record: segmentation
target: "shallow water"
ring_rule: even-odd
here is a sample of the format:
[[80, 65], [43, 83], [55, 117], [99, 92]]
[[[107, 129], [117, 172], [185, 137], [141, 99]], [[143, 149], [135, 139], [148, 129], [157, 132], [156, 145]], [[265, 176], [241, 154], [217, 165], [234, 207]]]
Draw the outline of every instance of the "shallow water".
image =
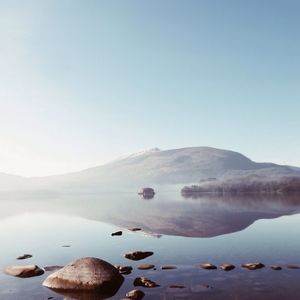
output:
[[[54, 265], [63, 265], [78, 257], [95, 256], [115, 264], [134, 266], [134, 271], [129, 275], [125, 275], [125, 281], [115, 296], [109, 299], [123, 299], [126, 293], [133, 288], [133, 278], [143, 275], [158, 283], [161, 287], [151, 289], [141, 288], [146, 294], [145, 299], [300, 299], [300, 270], [292, 270], [285, 267], [289, 263], [300, 264], [300, 241], [299, 237], [300, 219], [300, 202], [297, 198], [233, 197], [188, 199], [182, 198], [178, 192], [158, 192], [153, 199], [145, 200], [134, 194], [106, 194], [74, 195], [29, 195], [22, 197], [7, 196], [0, 200], [0, 237], [1, 241], [0, 262], [1, 269], [9, 265], [24, 264], [36, 264], [42, 267]], [[0, 274], [0, 299], [8, 300], [17, 299], [64, 299], [64, 297], [43, 287], [42, 282], [52, 272], [47, 272], [39, 277], [22, 279]], [[133, 262], [124, 258], [122, 254], [135, 250], [153, 251], [155, 255], [138, 262]], [[214, 270], [210, 271], [201, 269], [199, 264], [209, 262], [216, 264], [227, 263], [235, 264], [237, 268], [231, 271]], [[252, 262], [261, 261], [267, 265], [265, 269], [251, 271], [237, 267], [242, 263]], [[141, 263], [150, 263], [156, 266], [157, 270], [140, 271], [135, 268]], [[25, 253], [31, 253], [34, 257], [23, 261], [17, 261], [16, 257]], [[159, 270], [161, 265], [174, 265], [178, 268], [174, 270]], [[268, 267], [272, 264], [284, 266], [282, 271], [273, 271]], [[123, 236], [112, 237], [111, 233], [122, 228]], [[133, 227], [141, 227], [143, 232], [132, 232], [125, 229]], [[185, 289], [172, 289], [168, 287], [175, 284], [185, 285]]]

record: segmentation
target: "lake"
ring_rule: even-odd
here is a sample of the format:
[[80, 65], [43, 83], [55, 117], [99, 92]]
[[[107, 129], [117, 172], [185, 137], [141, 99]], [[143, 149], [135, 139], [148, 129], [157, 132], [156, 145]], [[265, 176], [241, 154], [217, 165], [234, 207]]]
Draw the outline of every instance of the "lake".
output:
[[[300, 219], [300, 197], [234, 196], [221, 197], [205, 196], [189, 198], [182, 197], [179, 191], [171, 191], [161, 188], [153, 199], [144, 199], [134, 193], [74, 194], [37, 193], [13, 194], [2, 195], [0, 201], [0, 237], [1, 241], [0, 262], [1, 269], [11, 265], [35, 264], [41, 267], [57, 265], [64, 265], [77, 258], [91, 256], [101, 258], [115, 265], [130, 265], [134, 268], [132, 273], [124, 276], [125, 280], [119, 290], [111, 299], [124, 299], [127, 292], [134, 289], [133, 282], [136, 277], [144, 276], [158, 283], [160, 287], [148, 289], [140, 288], [146, 293], [145, 299], [300, 299], [300, 270], [286, 268], [287, 264], [300, 264], [300, 241], [299, 237]], [[65, 299], [65, 296], [56, 293], [42, 286], [42, 282], [51, 272], [46, 272], [42, 276], [23, 279], [0, 274], [0, 300], [29, 299]], [[122, 256], [126, 253], [134, 250], [153, 251], [154, 255], [140, 261], [130, 261]], [[209, 262], [218, 266], [223, 263], [235, 264], [236, 268], [228, 272], [221, 270], [203, 270], [199, 264]], [[266, 267], [259, 270], [241, 269], [240, 264], [258, 261], [264, 263]], [[138, 270], [137, 266], [144, 263], [150, 263], [156, 265], [156, 270]], [[19, 262], [16, 257], [29, 252], [34, 257]], [[178, 269], [170, 270], [160, 270], [162, 265], [174, 265]], [[111, 233], [122, 229], [124, 235], [111, 237]], [[270, 265], [279, 265], [284, 268], [280, 271], [271, 270]], [[133, 232], [127, 229], [139, 226], [143, 231]], [[84, 300], [101, 299], [96, 294]], [[186, 288], [170, 288], [170, 285], [182, 285]]]

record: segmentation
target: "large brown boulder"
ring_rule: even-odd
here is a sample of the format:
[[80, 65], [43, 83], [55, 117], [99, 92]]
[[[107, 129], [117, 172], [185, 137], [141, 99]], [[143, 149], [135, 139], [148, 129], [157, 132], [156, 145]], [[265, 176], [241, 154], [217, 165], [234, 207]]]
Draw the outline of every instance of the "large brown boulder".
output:
[[102, 295], [114, 295], [121, 285], [124, 279], [123, 277], [115, 267], [107, 262], [97, 258], [90, 257], [86, 257], [74, 261], [66, 265], [66, 266], [47, 277], [43, 284], [45, 286], [64, 295], [73, 295], [79, 292], [98, 292]]

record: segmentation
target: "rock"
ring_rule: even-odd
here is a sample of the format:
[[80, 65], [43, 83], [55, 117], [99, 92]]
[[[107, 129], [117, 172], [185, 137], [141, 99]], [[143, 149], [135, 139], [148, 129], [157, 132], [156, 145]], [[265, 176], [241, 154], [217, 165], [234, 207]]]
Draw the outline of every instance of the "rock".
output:
[[163, 270], [170, 270], [177, 269], [177, 267], [175, 266], [161, 266], [160, 269]]
[[220, 265], [220, 268], [225, 271], [229, 271], [235, 269], [235, 266], [231, 264], [224, 264]]
[[292, 269], [299, 269], [300, 267], [297, 265], [293, 264], [289, 264], [288, 263], [287, 268]]
[[131, 273], [133, 268], [130, 266], [122, 266], [118, 265], [114, 267], [119, 271], [119, 273], [123, 275], [127, 275]]
[[21, 256], [19, 256], [15, 259], [20, 260], [27, 259], [32, 257], [32, 255], [30, 254], [25, 254]]
[[62, 266], [47, 266], [43, 268], [45, 271], [56, 271], [64, 267]]
[[187, 288], [185, 286], [181, 285], [170, 285], [169, 288], [176, 288], [180, 289]]
[[67, 248], [72, 246], [69, 245], [63, 245], [60, 247], [64, 247]]
[[146, 270], [153, 269], [155, 266], [151, 264], [141, 264], [143, 265], [139, 265], [138, 268], [138, 269], [142, 270]]
[[128, 259], [138, 261], [136, 260], [141, 260], [153, 255], [154, 253], [150, 251], [143, 252], [141, 251], [135, 251], [137, 252], [133, 252], [127, 253], [123, 256]]
[[160, 286], [156, 283], [145, 277], [137, 277], [134, 281], [134, 286], [142, 286], [147, 288], [151, 288], [158, 287]]
[[141, 231], [143, 229], [139, 228], [132, 228], [128, 230], [135, 231]]
[[243, 264], [240, 266], [243, 268], [248, 268], [246, 269], [253, 270], [260, 269], [265, 267], [265, 265], [259, 262], [255, 263], [251, 263]]
[[141, 300], [145, 295], [145, 293], [143, 291], [139, 290], [133, 290], [129, 292], [126, 295], [127, 298], [135, 300]]
[[122, 236], [122, 231], [118, 231], [113, 233], [112, 232], [111, 236]]
[[213, 270], [218, 268], [214, 265], [210, 263], [207, 263], [199, 265], [204, 269], [209, 270]]
[[44, 274], [44, 270], [40, 268], [36, 265], [29, 265], [25, 266], [13, 266], [7, 267], [4, 271], [6, 274], [17, 277], [25, 278], [37, 276]]
[[89, 290], [96, 290], [103, 291], [105, 294], [108, 290], [109, 294], [113, 290], [117, 290], [123, 282], [124, 278], [120, 275], [118, 270], [113, 266], [107, 262], [97, 258], [89, 257], [78, 259], [68, 264], [61, 269], [50, 275], [46, 279], [43, 283], [43, 285], [51, 289], [58, 290], [78, 290], [82, 291]]
[[282, 267], [276, 265], [272, 265], [271, 268], [271, 269], [276, 270], [282, 270]]

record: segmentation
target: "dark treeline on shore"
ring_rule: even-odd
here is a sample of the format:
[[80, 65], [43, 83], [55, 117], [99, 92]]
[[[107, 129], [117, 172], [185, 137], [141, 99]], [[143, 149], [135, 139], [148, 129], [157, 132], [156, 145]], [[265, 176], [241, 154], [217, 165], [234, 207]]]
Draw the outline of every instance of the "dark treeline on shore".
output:
[[202, 181], [197, 185], [185, 186], [181, 191], [182, 195], [186, 196], [195, 194], [204, 193], [229, 194], [256, 194], [293, 194], [300, 193], [300, 177], [293, 176], [276, 178], [269, 178], [257, 176], [246, 176], [248, 177], [237, 178], [233, 178], [226, 180]]

